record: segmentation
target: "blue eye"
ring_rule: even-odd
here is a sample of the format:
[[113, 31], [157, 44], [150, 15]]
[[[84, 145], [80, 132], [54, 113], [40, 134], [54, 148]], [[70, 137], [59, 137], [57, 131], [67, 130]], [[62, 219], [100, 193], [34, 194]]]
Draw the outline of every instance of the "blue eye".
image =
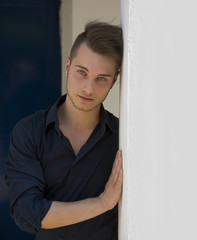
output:
[[106, 78], [102, 77], [101, 77], [96, 78], [100, 81], [106, 81]]
[[86, 72], [82, 70], [78, 70], [78, 73], [81, 75], [85, 76], [86, 74]]

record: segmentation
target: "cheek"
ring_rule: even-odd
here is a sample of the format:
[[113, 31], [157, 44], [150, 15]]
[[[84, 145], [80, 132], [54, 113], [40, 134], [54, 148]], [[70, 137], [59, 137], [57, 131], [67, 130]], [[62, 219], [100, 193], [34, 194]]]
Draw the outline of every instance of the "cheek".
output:
[[111, 88], [113, 86], [112, 82], [108, 81], [106, 82], [99, 82], [97, 85], [99, 89], [100, 89], [104, 92], [108, 92]]
[[71, 95], [71, 93], [76, 91], [76, 88], [77, 84], [76, 84], [71, 80], [73, 79], [68, 78], [67, 81], [67, 89], [70, 93]]
[[109, 84], [105, 85], [106, 86], [102, 85], [101, 87], [101, 85], [97, 88], [97, 92], [101, 97], [102, 95], [102, 98], [106, 96], [110, 90], [111, 89], [111, 85]]
[[67, 86], [71, 87], [75, 89], [79, 88], [81, 86], [82, 82], [79, 78], [79, 77], [75, 75], [77, 74], [72, 75], [70, 74], [68, 77], [67, 82]]

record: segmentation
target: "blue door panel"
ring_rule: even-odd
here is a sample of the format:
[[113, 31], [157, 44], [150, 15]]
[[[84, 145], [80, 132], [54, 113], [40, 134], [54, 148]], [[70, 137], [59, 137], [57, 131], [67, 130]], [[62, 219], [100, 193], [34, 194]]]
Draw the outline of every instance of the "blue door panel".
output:
[[4, 165], [7, 158], [7, 154], [9, 145], [9, 139], [11, 130], [17, 121], [22, 118], [35, 112], [40, 109], [44, 109], [55, 102], [61, 93], [61, 64], [60, 49], [59, 26], [58, 17], [60, 4], [59, 0], [0, 0], [0, 240], [23, 240], [36, 239], [32, 234], [25, 233], [18, 228], [10, 216], [8, 197], [8, 190], [4, 180]]

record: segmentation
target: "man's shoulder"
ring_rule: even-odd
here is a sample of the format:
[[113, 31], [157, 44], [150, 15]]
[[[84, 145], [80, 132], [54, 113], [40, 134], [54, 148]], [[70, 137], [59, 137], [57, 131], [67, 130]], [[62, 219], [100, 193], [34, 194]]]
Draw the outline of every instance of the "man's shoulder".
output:
[[30, 132], [40, 131], [40, 130], [45, 128], [46, 122], [46, 118], [48, 110], [39, 110], [33, 114], [25, 117], [19, 120], [14, 127], [13, 130], [18, 131], [27, 132], [31, 133]]
[[112, 128], [111, 129], [115, 131], [115, 132], [118, 131], [119, 127], [119, 118], [117, 117], [112, 113], [107, 110], [105, 110], [106, 117], [108, 125]]
[[107, 115], [108, 115], [109, 121], [114, 121], [118, 123], [119, 122], [119, 118], [117, 117], [111, 112], [107, 110], [105, 110]]

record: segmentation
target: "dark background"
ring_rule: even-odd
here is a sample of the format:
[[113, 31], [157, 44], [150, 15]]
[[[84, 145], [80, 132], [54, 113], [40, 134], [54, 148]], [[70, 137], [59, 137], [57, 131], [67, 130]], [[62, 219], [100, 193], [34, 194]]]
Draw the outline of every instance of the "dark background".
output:
[[4, 180], [4, 165], [7, 158], [7, 154], [9, 145], [9, 139], [11, 130], [18, 120], [39, 110], [44, 109], [55, 102], [61, 93], [61, 64], [60, 49], [59, 26], [59, 14], [60, 0], [0, 0], [0, 240], [26, 240], [35, 239], [34, 235], [23, 232], [16, 226], [10, 215], [8, 196], [8, 189]]

